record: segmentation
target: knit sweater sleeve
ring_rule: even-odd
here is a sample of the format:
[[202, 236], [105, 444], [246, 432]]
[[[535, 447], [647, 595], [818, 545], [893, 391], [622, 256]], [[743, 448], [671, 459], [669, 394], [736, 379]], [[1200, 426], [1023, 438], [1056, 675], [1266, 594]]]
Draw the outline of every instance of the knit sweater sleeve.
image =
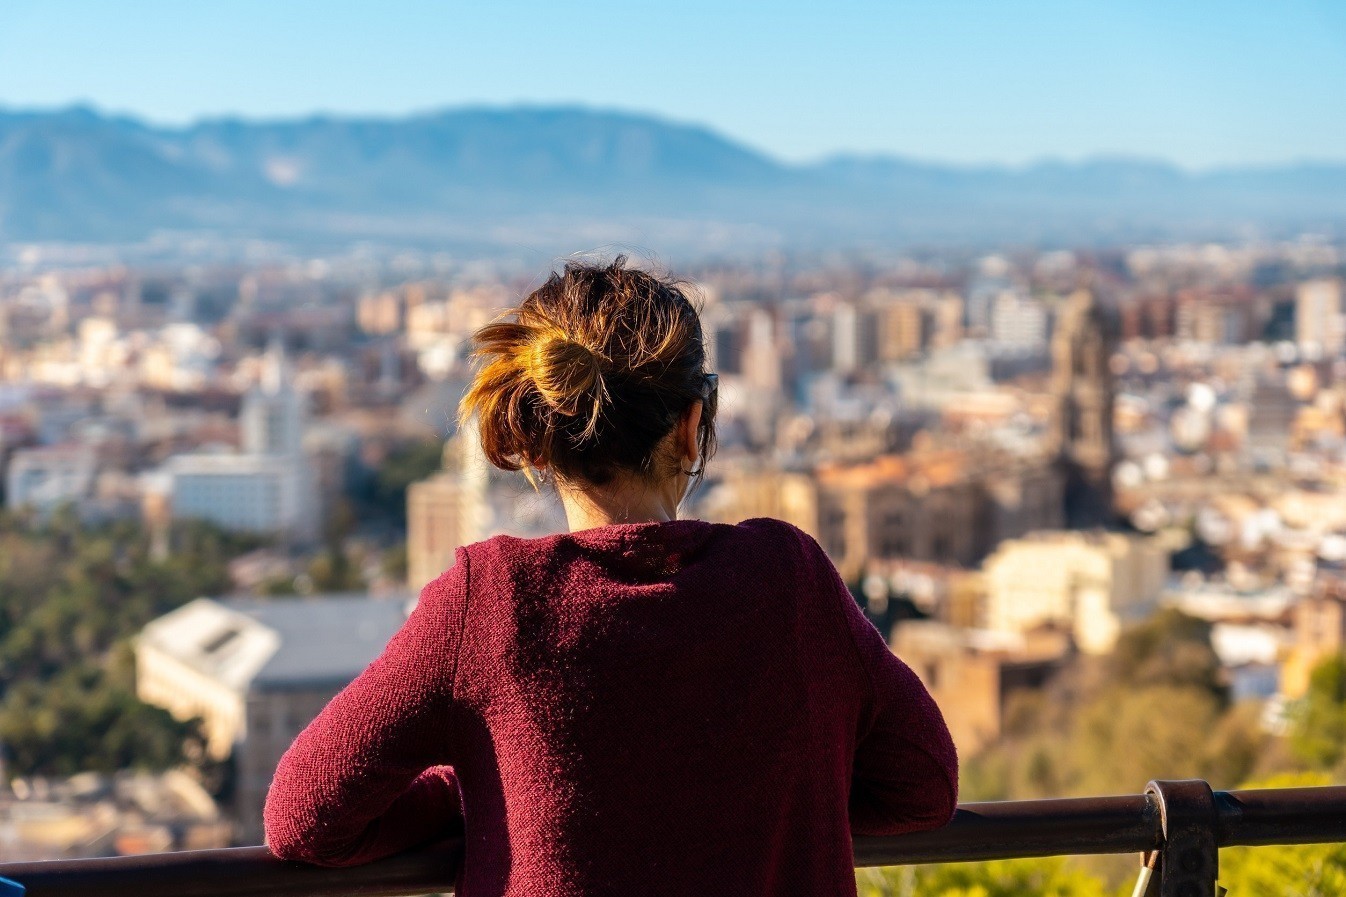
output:
[[955, 747], [939, 707], [914, 672], [891, 652], [884, 639], [866, 617], [819, 545], [807, 534], [796, 530], [815, 572], [818, 588], [836, 602], [857, 657], [868, 700], [860, 721], [849, 803], [849, 816], [853, 834], [890, 835], [939, 827], [949, 822], [957, 806], [958, 764]]
[[330, 866], [356, 866], [463, 830], [458, 783], [449, 764], [453, 763], [451, 712], [453, 704], [452, 689], [467, 599], [467, 554], [460, 549], [456, 565], [425, 588], [415, 609], [378, 658], [330, 702], [293, 743], [280, 760], [264, 808], [265, 843], [277, 857]]

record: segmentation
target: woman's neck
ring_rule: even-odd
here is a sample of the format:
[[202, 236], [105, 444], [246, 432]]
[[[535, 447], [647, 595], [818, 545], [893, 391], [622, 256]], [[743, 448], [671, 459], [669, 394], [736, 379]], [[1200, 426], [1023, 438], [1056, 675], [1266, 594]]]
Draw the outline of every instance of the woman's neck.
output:
[[624, 523], [663, 522], [677, 519], [677, 510], [683, 491], [672, 478], [666, 483], [651, 484], [632, 478], [622, 478], [604, 486], [560, 486], [558, 490], [571, 532]]

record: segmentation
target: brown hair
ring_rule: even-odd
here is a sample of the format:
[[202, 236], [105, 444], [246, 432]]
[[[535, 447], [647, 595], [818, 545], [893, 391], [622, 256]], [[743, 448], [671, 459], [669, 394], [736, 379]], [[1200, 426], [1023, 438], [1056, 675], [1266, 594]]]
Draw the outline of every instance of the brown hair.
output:
[[482, 328], [474, 334], [472, 354], [480, 366], [460, 405], [460, 420], [478, 417], [482, 448], [489, 461], [502, 469], [532, 471], [543, 465], [561, 479], [604, 485], [624, 471], [654, 478], [673, 472], [656, 470], [655, 450], [694, 401], [705, 400], [698, 436], [701, 450], [701, 473], [714, 448], [714, 396], [707, 386], [706, 356], [699, 315], [677, 282], [627, 267], [622, 255], [607, 266], [570, 262], [501, 319]]

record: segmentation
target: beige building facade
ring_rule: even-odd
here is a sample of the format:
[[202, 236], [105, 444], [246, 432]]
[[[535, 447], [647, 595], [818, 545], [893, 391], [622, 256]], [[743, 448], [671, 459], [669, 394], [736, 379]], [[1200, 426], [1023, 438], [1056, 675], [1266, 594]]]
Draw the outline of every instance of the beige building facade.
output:
[[407, 494], [407, 556], [408, 586], [417, 591], [454, 565], [456, 549], [484, 538], [487, 509], [487, 472], [474, 431], [469, 429], [446, 442], [443, 455], [443, 469], [428, 479], [410, 485]]
[[1287, 698], [1295, 701], [1307, 694], [1314, 669], [1331, 656], [1341, 654], [1346, 647], [1346, 593], [1338, 587], [1300, 600], [1293, 609], [1293, 642], [1281, 665], [1280, 674], [1280, 693]]
[[1070, 641], [1062, 632], [1045, 629], [1030, 633], [999, 633], [955, 627], [931, 621], [907, 621], [895, 628], [891, 649], [918, 675], [940, 707], [961, 756], [973, 755], [996, 740], [1003, 730], [1007, 706], [1015, 692], [1041, 689], [1055, 674], [1072, 652]]
[[998, 632], [1022, 633], [1044, 625], [1059, 625], [1071, 632], [1081, 652], [1101, 654], [1110, 652], [1126, 623], [1146, 617], [1156, 608], [1168, 573], [1168, 552], [1158, 540], [1113, 532], [1091, 531], [1046, 531], [1003, 542], [984, 564], [987, 628]]
[[815, 537], [846, 578], [853, 580], [869, 568], [886, 560], [903, 559], [972, 568], [1001, 540], [1062, 524], [1062, 477], [1054, 466], [1024, 461], [975, 457], [961, 451], [933, 451], [882, 456], [861, 462], [823, 465], [811, 471], [785, 471], [769, 468], [730, 468], [725, 474], [718, 499], [706, 510], [709, 517], [729, 523], [761, 515], [787, 520]]

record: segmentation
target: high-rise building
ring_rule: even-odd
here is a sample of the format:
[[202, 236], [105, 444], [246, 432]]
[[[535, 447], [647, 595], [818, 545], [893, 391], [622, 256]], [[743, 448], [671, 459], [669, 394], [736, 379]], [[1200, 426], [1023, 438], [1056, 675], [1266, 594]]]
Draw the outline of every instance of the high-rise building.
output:
[[783, 380], [783, 362], [777, 324], [771, 312], [764, 309], [754, 309], [746, 316], [744, 340], [741, 356], [742, 374], [748, 386], [767, 391], [776, 391], [781, 388]]
[[832, 314], [833, 358], [833, 369], [839, 373], [853, 373], [872, 365], [878, 356], [878, 332], [876, 316], [870, 309], [852, 302], [842, 302], [837, 305]]
[[956, 293], [948, 292], [938, 296], [933, 302], [933, 323], [930, 344], [931, 348], [938, 349], [951, 347], [961, 341], [964, 335], [963, 323], [965, 311], [963, 298]]
[[1282, 371], [1256, 373], [1250, 372], [1240, 386], [1246, 397], [1246, 423], [1247, 429], [1244, 445], [1245, 452], [1252, 460], [1275, 465], [1284, 462], [1285, 454], [1291, 447], [1291, 438], [1301, 404], [1291, 391]]
[[1046, 346], [1049, 326], [1048, 313], [1042, 303], [1014, 291], [1004, 291], [995, 298], [991, 311], [991, 339], [1001, 346], [1012, 350], [1028, 352], [1041, 350]]
[[902, 298], [882, 308], [879, 319], [879, 338], [878, 354], [882, 361], [900, 361], [919, 354], [924, 351], [931, 338], [935, 322], [934, 311], [918, 301]]
[[308, 416], [306, 397], [293, 387], [291, 372], [282, 347], [274, 345], [268, 352], [260, 382], [245, 395], [240, 411], [240, 426], [243, 452], [247, 454], [293, 457], [302, 454], [302, 440]]
[[1051, 428], [1052, 445], [1065, 474], [1066, 521], [1071, 526], [1102, 525], [1111, 519], [1111, 473], [1117, 456], [1113, 430], [1114, 386], [1110, 362], [1114, 341], [1114, 329], [1090, 291], [1080, 290], [1071, 296], [1061, 311], [1052, 341], [1052, 390], [1055, 402]]
[[740, 319], [722, 305], [716, 305], [706, 309], [702, 316], [703, 336], [707, 353], [707, 362], [711, 369], [723, 375], [740, 374], [742, 369], [743, 335]]
[[1311, 356], [1336, 356], [1346, 345], [1346, 316], [1343, 316], [1341, 283], [1337, 280], [1321, 279], [1301, 283], [1296, 289], [1295, 308], [1296, 342], [1304, 353]]
[[474, 431], [469, 426], [445, 444], [443, 469], [429, 479], [412, 484], [407, 492], [407, 552], [408, 586], [419, 590], [453, 565], [457, 548], [485, 538], [489, 521], [487, 464]]

